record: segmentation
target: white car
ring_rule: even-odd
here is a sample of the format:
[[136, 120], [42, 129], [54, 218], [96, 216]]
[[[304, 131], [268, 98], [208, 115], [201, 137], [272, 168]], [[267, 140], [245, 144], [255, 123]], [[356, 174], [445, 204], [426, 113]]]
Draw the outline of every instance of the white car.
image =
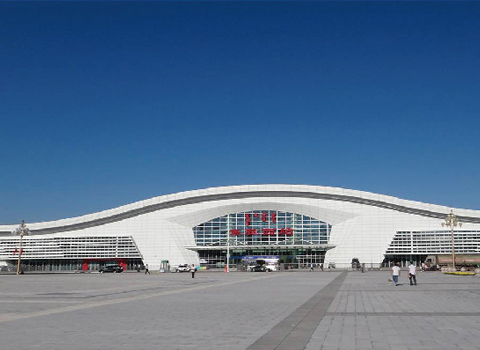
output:
[[277, 271], [278, 269], [278, 268], [277, 264], [271, 263], [267, 263], [265, 266], [265, 267], [268, 272]]
[[176, 272], [190, 272], [191, 269], [189, 265], [185, 264], [184, 264], [177, 266]]

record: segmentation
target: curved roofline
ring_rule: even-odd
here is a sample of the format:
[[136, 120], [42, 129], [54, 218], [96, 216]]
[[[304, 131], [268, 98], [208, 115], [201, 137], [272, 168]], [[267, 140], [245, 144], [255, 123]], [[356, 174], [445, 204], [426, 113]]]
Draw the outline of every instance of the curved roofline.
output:
[[[103, 225], [159, 210], [173, 208], [179, 206], [204, 202], [237, 199], [275, 197], [283, 197], [316, 199], [342, 201], [373, 206], [426, 217], [444, 219], [451, 209], [448, 207], [401, 199], [395, 197], [366, 192], [333, 187], [327, 187], [304, 185], [289, 185], [272, 184], [268, 185], [250, 185], [215, 187], [159, 196], [147, 200], [135, 202], [124, 206], [78, 217], [54, 221], [29, 224], [31, 232], [35, 234], [45, 234], [70, 231]], [[480, 223], [480, 211], [461, 209], [454, 209], [460, 221], [467, 223]], [[16, 225], [1, 226], [0, 234], [9, 234]], [[4, 231], [7, 227], [12, 229]]]

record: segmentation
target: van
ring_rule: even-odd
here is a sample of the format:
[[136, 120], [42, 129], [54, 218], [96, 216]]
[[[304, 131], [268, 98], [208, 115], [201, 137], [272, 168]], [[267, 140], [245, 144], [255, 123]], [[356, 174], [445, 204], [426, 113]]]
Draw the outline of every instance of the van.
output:
[[264, 259], [258, 259], [257, 262], [258, 265], [261, 265], [265, 267], [266, 271], [271, 272], [280, 270], [279, 269], [279, 259], [275, 258], [268, 258]]

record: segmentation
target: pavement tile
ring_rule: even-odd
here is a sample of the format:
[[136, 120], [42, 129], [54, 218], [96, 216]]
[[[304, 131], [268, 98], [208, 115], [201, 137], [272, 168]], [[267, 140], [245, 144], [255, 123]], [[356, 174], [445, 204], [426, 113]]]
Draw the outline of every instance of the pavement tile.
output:
[[[332, 289], [340, 272], [311, 273], [293, 272], [266, 274], [242, 273], [199, 273], [194, 280], [183, 274], [153, 274], [149, 276], [137, 274], [95, 275], [48, 275], [0, 276], [0, 350], [22, 349], [75, 350], [123, 349], [127, 350], [214, 349], [229, 350], [264, 349], [285, 340], [280, 349], [290, 350], [299, 349], [412, 350], [417, 349], [480, 350], [480, 277], [447, 276], [436, 272], [420, 273], [418, 277], [419, 286], [409, 286], [403, 278], [401, 286], [395, 287], [388, 283], [389, 271], [370, 271], [366, 273], [349, 272], [341, 284]], [[28, 330], [18, 336], [18, 329]]]

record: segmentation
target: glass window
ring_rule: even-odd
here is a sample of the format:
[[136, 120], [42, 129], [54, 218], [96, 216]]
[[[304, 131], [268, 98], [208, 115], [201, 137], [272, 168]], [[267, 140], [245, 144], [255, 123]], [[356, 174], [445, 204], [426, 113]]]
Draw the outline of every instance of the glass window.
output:
[[227, 237], [234, 238], [234, 245], [284, 244], [323, 244], [328, 243], [331, 226], [327, 223], [300, 214], [284, 212], [272, 210], [257, 210], [230, 214], [212, 219], [193, 228], [194, 235], [197, 245], [222, 245], [226, 244]]

